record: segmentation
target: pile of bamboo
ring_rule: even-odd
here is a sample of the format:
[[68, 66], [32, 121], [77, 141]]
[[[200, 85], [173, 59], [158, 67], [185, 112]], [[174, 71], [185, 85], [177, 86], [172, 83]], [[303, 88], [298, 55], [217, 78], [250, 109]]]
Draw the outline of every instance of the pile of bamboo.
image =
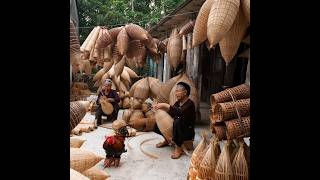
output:
[[210, 117], [211, 121], [212, 132], [217, 136], [219, 140], [234, 139], [244, 137], [250, 137], [250, 86], [246, 85], [247, 84], [243, 84], [232, 88], [229, 88], [223, 91], [211, 95], [211, 106], [212, 116]]

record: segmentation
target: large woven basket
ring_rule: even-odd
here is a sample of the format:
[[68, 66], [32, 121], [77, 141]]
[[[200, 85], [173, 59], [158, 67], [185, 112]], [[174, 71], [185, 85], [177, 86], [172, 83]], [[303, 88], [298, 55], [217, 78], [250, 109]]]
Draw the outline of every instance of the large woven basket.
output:
[[84, 59], [87, 59], [88, 57], [88, 54], [90, 51], [86, 51], [85, 48], [89, 42], [97, 27], [95, 27], [89, 34], [83, 43], [80, 47], [80, 51], [83, 53], [85, 53], [84, 56], [85, 57], [87, 57], [87, 58]]
[[116, 43], [112, 48], [112, 58], [114, 62], [115, 65], [117, 63], [122, 59], [123, 55], [121, 55], [118, 49], [118, 45]]
[[117, 40], [118, 33], [120, 32], [123, 27], [124, 26], [119, 26], [121, 27], [116, 27], [109, 30], [109, 33], [113, 40], [113, 42], [116, 42]]
[[104, 28], [100, 30], [100, 33], [96, 41], [95, 48], [102, 49], [100, 48], [105, 48], [114, 42], [113, 41], [113, 40], [109, 32], [106, 28]]
[[70, 168], [70, 180], [91, 180], [89, 178], [78, 172]]
[[131, 24], [126, 25], [125, 28], [127, 32], [131, 39], [144, 41], [148, 40], [147, 33], [148, 32], [143, 29], [143, 28], [138, 25], [130, 23]]
[[246, 84], [241, 84], [241, 85], [230, 88], [227, 89], [218, 93], [212, 94], [211, 97], [211, 106], [212, 106], [218, 103], [232, 101], [232, 98], [230, 94], [231, 93], [235, 99], [236, 100], [250, 98], [250, 86]]
[[227, 132], [226, 131], [228, 140], [229, 139], [233, 139], [246, 137], [250, 137], [250, 116], [246, 117], [242, 117], [241, 120], [237, 118], [238, 119], [229, 120], [224, 122], [226, 126]]
[[198, 145], [195, 149], [191, 157], [190, 164], [194, 169], [195, 173], [198, 174], [198, 172], [199, 166], [201, 162], [209, 147], [208, 144], [207, 135], [205, 134], [201, 134], [202, 138], [199, 144]]
[[89, 180], [105, 180], [109, 177], [112, 177], [104, 171], [97, 168], [97, 167], [93, 167], [83, 172], [82, 174], [89, 178], [91, 179]]
[[155, 113], [155, 119], [158, 127], [161, 132], [167, 141], [171, 142], [172, 141], [173, 129], [173, 120], [171, 116], [166, 112], [160, 109], [157, 109]]
[[157, 97], [158, 93], [159, 95], [160, 88], [163, 83], [159, 79], [151, 77], [148, 77], [149, 86], [150, 88], [150, 92], [151, 96], [156, 97]]
[[201, 7], [197, 16], [194, 27], [192, 41], [192, 46], [194, 47], [201, 44], [203, 42], [207, 39], [207, 27], [208, 17], [214, 0], [206, 0]]
[[142, 43], [138, 40], [132, 40], [131, 42], [130, 40], [128, 47], [129, 45], [129, 47], [128, 51], [126, 55], [130, 58], [137, 57], [137, 56], [141, 56], [143, 53], [143, 49], [145, 49], [145, 47], [143, 43]]
[[160, 88], [160, 89], [159, 93], [157, 97], [158, 103], [169, 103], [169, 96], [171, 91], [173, 87], [176, 83], [181, 77], [181, 74], [178, 75], [170, 79], [166, 82], [161, 85]]
[[221, 152], [219, 143], [217, 139], [216, 139], [209, 144], [209, 148], [203, 158], [201, 162], [197, 171], [197, 177], [200, 179], [211, 179], [213, 180], [215, 170], [217, 161]]
[[122, 79], [126, 81], [129, 81], [130, 84], [131, 80], [129, 73], [128, 74], [127, 69], [123, 69], [123, 70], [120, 76], [121, 76]]
[[123, 112], [122, 119], [128, 123], [130, 119], [132, 112], [132, 110], [130, 109], [125, 109]]
[[242, 40], [245, 36], [246, 35], [246, 31], [249, 25], [244, 16], [242, 9], [240, 9], [237, 16], [234, 21], [231, 28], [230, 29], [221, 40], [219, 43], [221, 54], [227, 65], [228, 65], [236, 54]]
[[179, 32], [179, 35], [182, 36], [192, 32], [194, 28], [195, 22], [196, 21], [190, 21], [184, 25]]
[[86, 140], [77, 138], [70, 138], [70, 147], [73, 148], [80, 148]]
[[106, 114], [109, 115], [113, 112], [114, 109], [111, 103], [110, 103], [104, 99], [101, 98], [100, 101], [102, 111]]
[[84, 105], [78, 102], [70, 102], [70, 131], [76, 127], [80, 122], [82, 120], [86, 113], [86, 109]]
[[231, 161], [230, 156], [230, 149], [232, 145], [230, 141], [228, 141], [224, 146], [224, 147], [220, 155], [217, 163], [216, 166], [214, 179], [217, 180], [226, 180], [226, 179], [230, 180], [234, 179], [234, 175], [233, 174]]
[[89, 51], [90, 52], [94, 49], [96, 41], [99, 35], [101, 27], [100, 26], [96, 26], [98, 27], [95, 27], [93, 31], [94, 31], [89, 41], [88, 42], [88, 43], [85, 48], [85, 51]]
[[148, 40], [145, 44], [147, 48], [151, 53], [156, 54], [158, 53], [158, 49], [157, 45], [159, 40], [155, 38], [153, 38], [148, 32], [147, 37], [148, 35]]
[[106, 73], [105, 68], [100, 69], [95, 75], [94, 74], [93, 81], [97, 81], [101, 79], [104, 74]]
[[129, 44], [129, 37], [124, 27], [119, 33], [117, 37], [117, 45], [118, 51], [119, 51], [121, 55], [123, 55], [127, 52]]
[[237, 117], [238, 117], [236, 109], [237, 107], [239, 112], [240, 116], [245, 117], [250, 115], [250, 98], [247, 99], [242, 99], [234, 102], [232, 101], [224, 103], [219, 103], [214, 107], [213, 114], [217, 116], [216, 122], [220, 122], [236, 118]]
[[124, 68], [127, 72], [129, 74], [130, 78], [138, 78], [138, 76], [135, 71], [134, 71], [128, 67], [125, 66]]
[[145, 79], [141, 79], [143, 80], [139, 82], [139, 83], [135, 88], [133, 96], [135, 98], [143, 99], [147, 99], [149, 96], [149, 85], [148, 80], [147, 78], [143, 78]]
[[124, 67], [126, 60], [126, 56], [123, 56], [121, 60], [119, 61], [121, 62], [116, 63], [114, 67], [115, 75], [116, 76], [117, 76], [121, 75], [124, 68]]
[[129, 96], [132, 97], [133, 97], [135, 89], [136, 89], [136, 86], [144, 79], [139, 79], [141, 80], [136, 81], [131, 87], [129, 91]]
[[131, 114], [130, 119], [129, 121], [132, 122], [136, 119], [139, 119], [144, 118], [144, 115], [142, 111], [137, 109], [135, 110], [133, 110]]
[[168, 56], [168, 61], [171, 67], [173, 67], [175, 70], [179, 64], [181, 59], [182, 47], [182, 40], [178, 33], [178, 31], [175, 27], [175, 29], [173, 29], [172, 33], [171, 33], [167, 48]]
[[131, 109], [137, 110], [135, 109], [137, 109], [141, 110], [142, 106], [142, 104], [143, 100], [141, 99], [132, 98], [131, 102], [130, 100], [130, 105]]
[[215, 0], [212, 5], [208, 18], [207, 29], [207, 36], [210, 43], [211, 48], [219, 42], [226, 34], [230, 29], [238, 13], [240, 4], [240, 0]]
[[143, 131], [145, 129], [147, 121], [149, 121], [149, 118], [137, 118], [130, 120], [129, 125], [135, 129], [139, 131]]
[[250, 23], [250, 0], [240, 0], [241, 6], [247, 21]]
[[130, 108], [130, 98], [129, 97], [125, 97], [123, 100], [123, 108], [125, 109]]
[[149, 110], [149, 111], [145, 113], [145, 116], [148, 118], [154, 118], [155, 116], [155, 112], [151, 110]]
[[213, 127], [214, 133], [219, 140], [223, 140], [227, 139], [226, 131], [227, 131], [225, 124], [217, 124], [213, 125]]
[[70, 148], [70, 167], [75, 170], [79, 172], [82, 172], [94, 166], [100, 161], [104, 158], [102, 157], [101, 157], [92, 152], [78, 148]]

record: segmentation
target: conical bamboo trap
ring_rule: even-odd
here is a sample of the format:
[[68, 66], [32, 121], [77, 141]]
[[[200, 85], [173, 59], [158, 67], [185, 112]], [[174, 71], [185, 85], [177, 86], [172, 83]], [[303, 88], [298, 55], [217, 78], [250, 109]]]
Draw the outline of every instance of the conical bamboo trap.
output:
[[229, 140], [224, 146], [224, 147], [220, 155], [216, 166], [214, 179], [217, 180], [233, 180], [234, 178], [233, 172], [232, 170], [232, 166], [230, 158], [230, 149], [231, 143]]
[[233, 95], [236, 100], [250, 98], [250, 86], [246, 84], [241, 84], [241, 85], [230, 88], [227, 89], [218, 93], [212, 94], [211, 97], [211, 105], [215, 105], [217, 103], [232, 101], [232, 97], [231, 97], [230, 93]]
[[71, 61], [70, 62], [77, 60], [80, 57], [78, 57], [80, 54], [80, 41], [79, 41], [73, 21], [70, 18], [70, 55], [71, 59], [70, 59]]
[[70, 138], [70, 147], [73, 148], [80, 148], [86, 140], [77, 138]]
[[129, 93], [129, 96], [132, 97], [133, 97], [135, 89], [136, 89], [136, 86], [144, 79], [141, 79], [137, 81], [131, 86]]
[[249, 165], [247, 161], [245, 149], [246, 145], [245, 142], [242, 141], [241, 140], [239, 149], [232, 163], [232, 167], [234, 175], [234, 180], [249, 180]]
[[71, 168], [70, 169], [70, 180], [90, 180], [90, 179], [77, 171], [76, 171]]
[[241, 6], [247, 21], [248, 21], [250, 25], [250, 0], [240, 0]]
[[109, 30], [109, 33], [111, 37], [113, 40], [113, 42], [116, 42], [117, 41], [117, 37], [119, 33], [123, 27], [124, 26], [119, 26], [121, 27], [116, 27]]
[[94, 33], [96, 32], [97, 28], [96, 26], [89, 34], [86, 39], [80, 47], [80, 51], [83, 52], [85, 52], [87, 56], [87, 53], [91, 51], [92, 50], [87, 51], [86, 48]]
[[117, 37], [117, 47], [120, 54], [123, 55], [127, 52], [129, 44], [129, 37], [124, 27], [119, 33]]
[[106, 173], [107, 172], [101, 170], [96, 167], [93, 167], [83, 172], [82, 174], [89, 178], [91, 179], [89, 180], [106, 180], [109, 176], [110, 178], [110, 175]]
[[190, 21], [184, 25], [179, 32], [180, 37], [181, 36], [191, 33], [193, 31], [195, 23], [195, 21]]
[[194, 47], [201, 44], [203, 42], [207, 39], [207, 24], [210, 11], [214, 0], [206, 0], [203, 4], [200, 9], [197, 17], [195, 23], [193, 33], [192, 46]]
[[159, 95], [161, 85], [163, 84], [162, 81], [159, 80], [159, 79], [151, 77], [148, 77], [148, 81], [150, 90], [150, 96], [155, 97], [157, 97], [158, 93]]
[[121, 55], [118, 49], [118, 45], [116, 43], [112, 48], [112, 58], [114, 62], [114, 64], [116, 64], [122, 59], [123, 55]]
[[78, 148], [70, 148], [70, 167], [75, 170], [79, 172], [82, 172], [94, 166], [100, 161], [104, 158], [99, 156], [89, 151]]
[[236, 54], [243, 38], [245, 37], [246, 31], [249, 25], [246, 20], [242, 10], [241, 8], [238, 12], [237, 16], [234, 21], [231, 28], [230, 29], [221, 40], [219, 43], [221, 54], [227, 65], [228, 65]]
[[130, 119], [132, 112], [132, 110], [130, 109], [125, 109], [122, 116], [122, 119], [128, 123]]
[[217, 162], [221, 152], [220, 147], [218, 140], [219, 139], [215, 139], [209, 144], [209, 148], [203, 158], [201, 162], [197, 171], [197, 177], [201, 179], [205, 179], [212, 180], [214, 179], [214, 176], [216, 165]]
[[144, 115], [142, 111], [137, 109], [135, 110], [133, 110], [131, 114], [129, 122], [133, 122], [135, 119], [139, 119], [144, 118]]
[[104, 28], [99, 31], [101, 32], [96, 41], [95, 48], [99, 49], [103, 48], [107, 48], [106, 47], [113, 43], [113, 40], [108, 30], [109, 29]]
[[142, 106], [142, 100], [134, 98], [133, 98], [130, 103], [131, 110], [132, 109], [137, 109], [141, 110]]
[[121, 75], [122, 71], [123, 71], [126, 60], [126, 56], [123, 56], [120, 62], [116, 63], [114, 69], [115, 72], [115, 76], [117, 76]]
[[171, 116], [166, 112], [160, 109], [159, 109], [155, 111], [155, 119], [158, 127], [161, 132], [167, 141], [170, 142], [172, 141], [173, 125], [173, 120]]
[[203, 131], [201, 131], [200, 136], [201, 136], [201, 140], [198, 145], [195, 149], [191, 157], [190, 164], [191, 162], [192, 169], [193, 167], [195, 172], [197, 175], [197, 169], [199, 168], [199, 164], [200, 164], [204, 156], [208, 146], [207, 133]]
[[213, 127], [214, 133], [219, 140], [223, 140], [227, 139], [226, 131], [227, 131], [225, 124], [217, 124], [213, 125]]
[[160, 86], [160, 90], [158, 95], [157, 97], [158, 103], [169, 103], [169, 96], [172, 89], [175, 84], [179, 79], [180, 77], [181, 79], [181, 74], [178, 75], [170, 79], [166, 82], [164, 83]]
[[247, 99], [241, 99], [237, 101], [233, 102], [233, 101], [222, 103], [218, 103], [218, 104], [214, 106], [213, 115], [217, 115], [216, 122], [221, 122], [227, 120], [233, 119], [237, 117], [238, 117], [236, 110], [237, 107], [238, 111], [242, 117], [245, 117], [250, 115], [250, 98]]
[[126, 25], [125, 28], [127, 32], [131, 39], [144, 41], [148, 40], [147, 33], [143, 28], [138, 25], [134, 24], [131, 23], [131, 24]]
[[211, 48], [219, 42], [226, 34], [230, 29], [238, 13], [240, 4], [240, 0], [215, 0], [212, 5], [208, 18], [207, 27], [207, 36], [210, 43]]
[[125, 66], [124, 68], [127, 72], [129, 74], [130, 78], [138, 78], [138, 74], [137, 76], [136, 72], [129, 68]]
[[78, 102], [70, 102], [70, 131], [76, 127], [80, 122], [82, 120], [86, 113], [86, 109], [84, 105]]
[[139, 82], [135, 88], [133, 96], [135, 98], [143, 99], [147, 99], [149, 96], [149, 87], [148, 80], [147, 78], [143, 78], [145, 79], [141, 79], [143, 80]]
[[129, 97], [125, 97], [123, 100], [123, 107], [124, 109], [129, 108], [130, 108], [130, 101]]
[[178, 33], [178, 31], [175, 27], [175, 29], [173, 29], [172, 33], [171, 33], [167, 48], [168, 56], [168, 61], [171, 67], [173, 67], [175, 70], [179, 64], [181, 59], [182, 47], [182, 40]]
[[100, 32], [101, 28], [102, 27], [98, 26], [94, 28], [93, 31], [94, 31], [89, 41], [88, 42], [88, 43], [85, 48], [85, 51], [92, 52], [90, 51], [94, 50], [95, 44]]

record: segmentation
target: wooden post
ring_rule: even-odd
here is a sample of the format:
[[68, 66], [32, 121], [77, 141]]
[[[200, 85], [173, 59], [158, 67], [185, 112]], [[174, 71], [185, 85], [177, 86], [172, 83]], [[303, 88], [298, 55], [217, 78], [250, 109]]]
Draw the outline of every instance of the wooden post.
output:
[[192, 73], [193, 59], [193, 49], [189, 47], [192, 47], [192, 33], [189, 33], [187, 36], [187, 48], [188, 46], [187, 50], [186, 63], [186, 68], [187, 76], [190, 78], [192, 78], [193, 72]]
[[165, 53], [164, 57], [164, 61], [163, 76], [163, 82], [166, 82], [169, 78], [170, 80], [170, 66], [168, 62], [168, 58], [166, 53]]
[[197, 46], [193, 48], [193, 53], [194, 51], [193, 58], [192, 74], [192, 79], [196, 86], [197, 87], [198, 87], [198, 83], [199, 71], [199, 46]]
[[249, 50], [248, 61], [247, 67], [246, 78], [246, 82], [245, 80], [246, 84], [250, 85], [250, 48]]
[[227, 67], [226, 65], [226, 71], [224, 77], [224, 84], [222, 85], [232, 87], [233, 85], [234, 74], [237, 63], [237, 58], [234, 58], [228, 65]]
[[158, 75], [157, 78], [162, 81], [163, 80], [163, 76], [164, 62], [164, 55], [161, 55], [161, 59], [159, 63], [157, 69], [158, 67], [158, 73], [157, 71]]

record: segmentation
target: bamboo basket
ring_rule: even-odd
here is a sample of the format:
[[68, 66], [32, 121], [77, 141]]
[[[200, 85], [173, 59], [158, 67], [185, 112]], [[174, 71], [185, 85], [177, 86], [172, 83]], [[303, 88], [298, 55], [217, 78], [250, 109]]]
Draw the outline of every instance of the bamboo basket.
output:
[[126, 61], [126, 65], [131, 69], [135, 71], [137, 71], [137, 67], [138, 67], [135, 59], [137, 58], [129, 58], [127, 55]]
[[121, 55], [118, 49], [118, 45], [116, 43], [112, 48], [112, 58], [114, 62], [114, 64], [116, 64], [122, 59], [123, 55]]
[[136, 89], [136, 86], [144, 79], [139, 79], [141, 80], [136, 81], [131, 87], [129, 91], [129, 96], [132, 97], [133, 97], [135, 89]]
[[158, 103], [169, 103], [169, 96], [171, 91], [173, 87], [179, 79], [181, 76], [181, 74], [178, 75], [170, 79], [166, 82], [164, 83], [160, 86], [160, 90], [158, 95], [157, 97]]
[[216, 136], [219, 140], [223, 140], [227, 139], [226, 131], [227, 131], [225, 124], [220, 124], [222, 125], [213, 125], [214, 132]]
[[149, 111], [145, 113], [145, 116], [148, 118], [154, 118], [155, 116], [155, 115], [154, 111], [150, 110]]
[[103, 58], [104, 62], [109, 62], [112, 58], [112, 44], [109, 45], [105, 48], [103, 50]]
[[157, 45], [159, 53], [160, 52], [161, 53], [165, 53], [166, 51], [166, 45], [163, 41], [159, 41]]
[[79, 54], [80, 52], [80, 41], [79, 41], [73, 21], [70, 18], [70, 55]]
[[100, 161], [105, 158], [98, 156], [92, 152], [78, 148], [70, 148], [70, 167], [75, 170], [81, 173], [86, 170], [94, 166]]
[[182, 50], [185, 51], [187, 50], [187, 38], [184, 34], [182, 37]]
[[100, 32], [101, 28], [102, 27], [98, 26], [94, 29], [94, 31], [90, 40], [86, 46], [85, 49], [85, 51], [89, 51], [90, 52], [94, 49], [96, 41]]
[[218, 93], [212, 94], [211, 97], [211, 106], [212, 106], [218, 103], [232, 101], [232, 97], [231, 97], [230, 93], [233, 95], [236, 100], [250, 98], [250, 86], [246, 84], [241, 84], [241, 85], [230, 88], [227, 89]]
[[97, 81], [101, 79], [104, 74], [106, 73], [105, 68], [100, 69], [95, 75], [94, 74], [93, 81]]
[[160, 109], [159, 109], [155, 111], [155, 119], [158, 127], [161, 132], [167, 141], [170, 142], [172, 141], [173, 127], [173, 120], [171, 116], [166, 112]]
[[250, 25], [250, 0], [240, 0], [241, 6], [244, 13], [244, 16], [246, 17], [247, 23], [248, 21]]
[[121, 79], [122, 83], [123, 83], [127, 90], [126, 92], [128, 97], [129, 95], [129, 93], [131, 81], [130, 82], [125, 80], [122, 78]]
[[113, 121], [112, 125], [112, 129], [115, 130], [119, 130], [121, 128], [126, 126], [126, 122], [125, 121], [121, 119], [116, 119], [118, 120]]
[[105, 100], [106, 99], [101, 98], [100, 101], [102, 111], [106, 114], [109, 115], [113, 112], [114, 108], [113, 108], [112, 104]]
[[113, 43], [113, 40], [108, 30], [109, 29], [104, 28], [100, 30], [100, 33], [96, 41], [95, 48], [99, 49], [108, 47], [109, 45]]
[[224, 147], [221, 153], [216, 166], [214, 179], [217, 180], [224, 180], [228, 179], [230, 180], [234, 179], [233, 171], [232, 170], [232, 166], [230, 158], [230, 149], [231, 143], [228, 141], [224, 146]]
[[207, 28], [207, 36], [210, 43], [211, 48], [219, 42], [227, 33], [230, 29], [239, 11], [240, 1], [241, 0], [215, 0], [213, 4], [208, 17]]
[[190, 162], [193, 169], [194, 167], [195, 174], [199, 173], [197, 171], [202, 160], [208, 148], [207, 148], [208, 146], [207, 133], [203, 132], [200, 133], [201, 139], [201, 140], [193, 152]]
[[245, 117], [250, 115], [250, 98], [246, 99], [242, 99], [234, 102], [232, 101], [224, 103], [219, 103], [214, 107], [213, 114], [217, 116], [216, 122], [220, 122], [236, 118], [237, 117], [238, 117], [236, 110], [236, 106], [238, 110], [238, 111], [241, 116]]
[[146, 31], [141, 27], [138, 25], [131, 23], [127, 25], [126, 24], [125, 28], [130, 38], [136, 40], [147, 41], [148, 39], [147, 35], [147, 31]]
[[121, 27], [116, 27], [109, 30], [109, 33], [113, 40], [113, 42], [116, 42], [117, 41], [117, 37], [119, 33], [123, 27], [124, 26], [119, 26]]
[[219, 139], [216, 139], [210, 143], [209, 148], [203, 158], [200, 164], [199, 165], [197, 176], [200, 179], [206, 179], [213, 180], [216, 166], [219, 156], [221, 153], [220, 146], [218, 140]]
[[125, 109], [122, 116], [122, 119], [128, 123], [130, 119], [132, 112], [132, 110], [130, 109]]
[[143, 43], [142, 43], [138, 40], [132, 40], [131, 42], [130, 40], [128, 47], [129, 45], [129, 48], [126, 55], [127, 55], [128, 58], [131, 58], [141, 56], [143, 54], [145, 47]]
[[[91, 51], [86, 51], [85, 48], [88, 44], [90, 40], [96, 29], [96, 26], [89, 34], [86, 39], [80, 47], [80, 51], [86, 54], [83, 56], [88, 56], [88, 52], [89, 52]], [[85, 59], [87, 59], [86, 57]]]
[[240, 145], [239, 149], [232, 163], [232, 167], [234, 174], [234, 179], [237, 180], [249, 180], [249, 166], [246, 155], [246, 151], [247, 145], [246, 147], [245, 141], [244, 143], [243, 140], [239, 143]]
[[91, 180], [89, 178], [80, 173], [76, 171], [71, 168], [70, 169], [70, 180]]
[[149, 96], [149, 87], [148, 80], [147, 78], [143, 78], [145, 79], [141, 79], [143, 80], [139, 82], [139, 83], [135, 88], [133, 96], [135, 98], [144, 99], [144, 100], [148, 98]]
[[87, 113], [90, 109], [91, 104], [90, 101], [76, 101], [81, 104], [83, 105], [81, 106], [84, 106]]
[[121, 60], [121, 61], [116, 64], [115, 65], [114, 69], [115, 73], [115, 76], [120, 76], [121, 75], [124, 68], [124, 67], [126, 60], [126, 56], [123, 56]]
[[82, 174], [89, 178], [91, 180], [105, 180], [110, 177], [112, 177], [104, 171], [101, 170], [96, 167], [93, 167], [83, 172]]
[[150, 106], [152, 105], [146, 102], [144, 102], [143, 104], [142, 102], [142, 106], [141, 109], [143, 113], [145, 113], [149, 111], [149, 109], [150, 111], [152, 107]]
[[72, 129], [71, 134], [77, 135], [81, 135], [81, 131], [78, 127], [74, 127], [76, 128]]
[[250, 116], [246, 117], [241, 118], [241, 120], [237, 119], [236, 119], [225, 121], [227, 137], [229, 139], [241, 138], [246, 137], [250, 137]]
[[86, 107], [81, 104], [82, 103], [76, 102], [70, 102], [70, 131], [76, 127], [80, 122], [82, 120], [86, 113]]
[[105, 68], [105, 72], [108, 72], [112, 67], [114, 63], [114, 62], [112, 59], [108, 62], [104, 62], [103, 67], [104, 70]]
[[156, 97], [157, 97], [158, 93], [159, 95], [160, 88], [163, 83], [159, 79], [151, 77], [148, 77], [148, 80], [150, 91], [151, 96]]
[[140, 109], [140, 111], [142, 107], [142, 103], [140, 99], [133, 98], [130, 103], [131, 109]]
[[173, 29], [172, 33], [171, 33], [167, 48], [168, 56], [168, 60], [171, 67], [173, 67], [173, 69], [176, 69], [179, 64], [181, 59], [182, 45], [182, 40], [178, 33], [178, 31], [175, 27], [175, 29]]
[[125, 97], [123, 100], [123, 107], [124, 109], [129, 108], [130, 108], [130, 98], [129, 97]]
[[181, 36], [191, 33], [193, 31], [195, 23], [195, 21], [190, 21], [184, 25], [179, 32], [180, 37]]
[[140, 117], [142, 118], [138, 118], [130, 119], [129, 124], [130, 126], [139, 131], [143, 131], [145, 129], [147, 121], [148, 121], [148, 118]]
[[146, 118], [146, 120], [145, 127], [143, 131], [153, 131], [156, 123], [154, 116], [153, 118]]
[[133, 122], [135, 119], [139, 119], [144, 118], [144, 115], [142, 111], [140, 110], [136, 110], [138, 109], [134, 110], [133, 110], [131, 114], [129, 122]]
[[123, 55], [127, 52], [129, 43], [129, 37], [124, 27], [118, 34], [117, 39], [117, 47], [120, 54]]
[[134, 71], [128, 67], [125, 66], [124, 68], [127, 72], [129, 74], [130, 78], [138, 78], [138, 76], [135, 71]]
[[156, 54], [158, 53], [158, 49], [157, 45], [159, 40], [155, 38], [154, 38], [148, 33], [147, 32], [148, 41], [145, 42], [145, 44], [147, 48], [151, 53]]
[[197, 17], [195, 23], [193, 33], [192, 46], [194, 47], [199, 45], [204, 42], [207, 38], [207, 24], [210, 11], [211, 8], [214, 1], [215, 0], [206, 0], [203, 4], [200, 9]]
[[129, 82], [130, 84], [131, 80], [129, 73], [128, 74], [127, 69], [123, 69], [122, 73], [121, 74], [121, 78], [124, 79], [124, 80]]
[[237, 16], [234, 21], [231, 28], [230, 29], [221, 40], [219, 43], [221, 54], [227, 65], [228, 65], [236, 54], [243, 38], [245, 37], [246, 31], [249, 25], [246, 20], [242, 11], [242, 9], [240, 9]]
[[86, 140], [75, 138], [70, 138], [70, 147], [73, 148], [80, 148]]
[[88, 60], [81, 60], [80, 69], [83, 73], [84, 72], [86, 73], [84, 74], [91, 75], [92, 69], [90, 63], [90, 61]]

